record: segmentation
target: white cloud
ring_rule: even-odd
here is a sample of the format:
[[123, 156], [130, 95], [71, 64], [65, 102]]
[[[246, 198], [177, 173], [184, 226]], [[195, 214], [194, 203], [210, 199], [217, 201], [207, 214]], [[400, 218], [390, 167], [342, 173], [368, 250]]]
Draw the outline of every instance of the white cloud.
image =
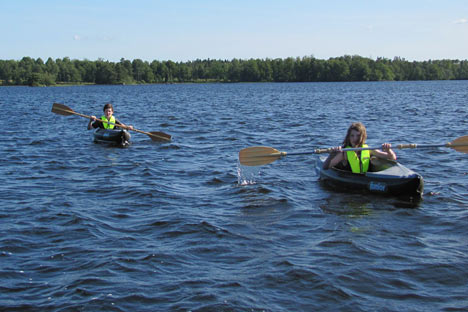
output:
[[98, 42], [106, 42], [115, 40], [116, 39], [112, 36], [104, 35], [98, 35], [90, 37], [91, 36], [84, 36], [75, 34], [73, 37], [73, 40], [76, 41], [85, 41], [92, 40]]
[[468, 19], [466, 18], [460, 18], [462, 19], [455, 20], [454, 23], [457, 24], [466, 24], [468, 23]]
[[100, 41], [113, 41], [114, 39], [114, 37], [112, 36], [104, 35], [100, 35], [100, 36], [96, 38]]

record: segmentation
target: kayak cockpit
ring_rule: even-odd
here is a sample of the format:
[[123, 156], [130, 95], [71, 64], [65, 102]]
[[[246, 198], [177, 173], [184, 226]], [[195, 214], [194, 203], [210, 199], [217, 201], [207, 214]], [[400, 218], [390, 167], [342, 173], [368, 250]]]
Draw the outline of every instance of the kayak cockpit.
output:
[[95, 143], [106, 144], [110, 146], [123, 147], [128, 147], [130, 144], [130, 138], [131, 138], [130, 134], [127, 130], [121, 129], [106, 129], [98, 128], [93, 135]]

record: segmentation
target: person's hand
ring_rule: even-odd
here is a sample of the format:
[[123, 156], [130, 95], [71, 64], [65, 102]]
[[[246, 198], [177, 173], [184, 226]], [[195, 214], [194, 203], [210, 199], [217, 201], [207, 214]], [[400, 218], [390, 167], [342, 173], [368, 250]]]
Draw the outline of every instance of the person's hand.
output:
[[92, 122], [93, 120], [93, 122], [97, 120], [96, 116], [92, 115], [91, 117], [90, 115]]
[[389, 151], [391, 148], [391, 144], [389, 143], [385, 143], [383, 144], [382, 145], [382, 151], [386, 152], [390, 152]]
[[132, 125], [128, 125], [130, 126], [127, 126], [129, 130], [134, 130], [134, 129]]
[[332, 151], [335, 152], [341, 152], [342, 150], [342, 146], [338, 146], [336, 147], [332, 147]]

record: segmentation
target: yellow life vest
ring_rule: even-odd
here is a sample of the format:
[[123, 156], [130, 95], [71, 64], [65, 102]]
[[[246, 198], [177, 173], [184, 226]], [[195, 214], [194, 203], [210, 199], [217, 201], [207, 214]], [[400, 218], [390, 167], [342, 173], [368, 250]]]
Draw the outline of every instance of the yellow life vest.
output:
[[[113, 116], [111, 116], [110, 120], [107, 120], [106, 116], [103, 115], [101, 118], [102, 121], [104, 121], [103, 123], [104, 129], [113, 129], [114, 127], [115, 121], [115, 117]], [[108, 123], [108, 121], [112, 123], [114, 124], [112, 124]]]
[[[356, 152], [354, 151], [347, 151], [347, 158], [350, 165], [353, 173], [364, 173], [368, 171], [370, 162], [370, 150], [362, 150], [361, 153], [361, 159], [359, 159]], [[364, 144], [360, 147], [368, 147], [368, 145]], [[349, 146], [345, 148], [350, 148], [350, 146]]]

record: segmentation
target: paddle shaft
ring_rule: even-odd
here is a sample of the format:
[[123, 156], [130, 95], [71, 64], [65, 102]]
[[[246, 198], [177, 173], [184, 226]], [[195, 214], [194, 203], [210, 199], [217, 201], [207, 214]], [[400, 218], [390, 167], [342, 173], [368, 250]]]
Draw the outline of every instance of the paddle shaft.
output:
[[[70, 110], [65, 110], [60, 108], [60, 110], [64, 111], [64, 112], [80, 116], [91, 120], [93, 119], [91, 116], [83, 114]], [[113, 123], [109, 121], [104, 121], [100, 119], [96, 118], [95, 121], [98, 121], [102, 123], [106, 123], [121, 127], [122, 128], [129, 129], [129, 127], [125, 126], [125, 125]], [[145, 134], [147, 133], [136, 129], [132, 129], [138, 132], [145, 133]]]
[[[265, 165], [273, 162], [278, 159], [287, 155], [300, 155], [319, 154], [336, 152], [336, 148], [328, 148], [316, 149], [312, 151], [287, 153], [278, 150], [271, 147], [263, 146], [256, 146], [254, 147], [244, 148], [239, 153], [239, 160], [242, 165], [253, 166]], [[414, 144], [403, 144], [395, 145], [395, 148], [400, 149], [404, 149], [409, 148], [413, 149], [418, 148], [424, 148], [447, 147], [463, 153], [468, 153], [468, 136], [463, 136], [444, 144], [430, 144], [426, 145]], [[381, 149], [381, 146], [378, 147], [343, 148], [342, 147], [341, 152], [353, 151], [372, 150]]]
[[[147, 132], [143, 131], [120, 124], [116, 124], [109, 121], [104, 121], [100, 119], [96, 118], [95, 120], [102, 123], [106, 123], [114, 125], [120, 127], [124, 129], [130, 130], [144, 134], [148, 135], [152, 140], [161, 141], [161, 140], [166, 141], [171, 141], [171, 136], [165, 133], [161, 132]], [[75, 112], [70, 108], [62, 104], [58, 103], [54, 103], [52, 108], [52, 112], [62, 115], [68, 115], [72, 114], [93, 120], [91, 116]]]
[[[444, 144], [426, 144], [428, 145], [420, 144], [400, 144], [395, 146], [395, 148], [400, 149], [413, 148], [411, 149], [418, 148], [425, 148], [444, 147], [448, 147], [457, 146], [457, 144], [446, 143]], [[332, 148], [327, 148], [323, 149], [315, 149], [314, 151], [306, 152], [298, 152], [290, 153], [284, 152], [280, 152], [277, 154], [281, 156], [290, 155], [300, 155], [319, 154], [330, 153], [334, 151]], [[342, 152], [353, 151], [374, 150], [381, 149], [381, 146], [377, 147], [372, 147], [350, 148], [344, 148], [341, 150]], [[465, 145], [460, 145], [463, 146]]]
[[[151, 137], [152, 139], [155, 138], [159, 140], [161, 139], [164, 140], [171, 140], [161, 135], [165, 135], [164, 134], [160, 132], [155, 132], [151, 133], [139, 130], [134, 128], [130, 128], [127, 126], [120, 124], [113, 123], [109, 121], [104, 121], [100, 119], [96, 118], [96, 121], [98, 121], [102, 123], [106, 123], [114, 125], [125, 129], [130, 130], [144, 134], [145, 134]], [[85, 115], [77, 113], [79, 116], [90, 118], [88, 119], [92, 119], [92, 117], [90, 116]]]
[[[94, 121], [98, 121], [102, 123], [106, 123], [123, 128], [129, 130], [134, 130], [134, 131], [146, 134], [148, 133], [135, 129], [130, 129], [129, 127], [122, 124], [117, 124], [109, 121], [105, 121], [101, 119], [96, 118]], [[92, 120], [93, 118], [90, 116], [83, 115], [79, 114], [80, 116], [87, 117]]]
[[[314, 151], [306, 152], [298, 152], [290, 153], [284, 152], [280, 152], [277, 154], [281, 156], [290, 155], [301, 155], [318, 154], [331, 153], [335, 150], [332, 148], [326, 148], [322, 149], [315, 149]], [[344, 148], [341, 150], [342, 152], [353, 151], [372, 150], [382, 149], [380, 148], [382, 147], [364, 147], [362, 148]]]

